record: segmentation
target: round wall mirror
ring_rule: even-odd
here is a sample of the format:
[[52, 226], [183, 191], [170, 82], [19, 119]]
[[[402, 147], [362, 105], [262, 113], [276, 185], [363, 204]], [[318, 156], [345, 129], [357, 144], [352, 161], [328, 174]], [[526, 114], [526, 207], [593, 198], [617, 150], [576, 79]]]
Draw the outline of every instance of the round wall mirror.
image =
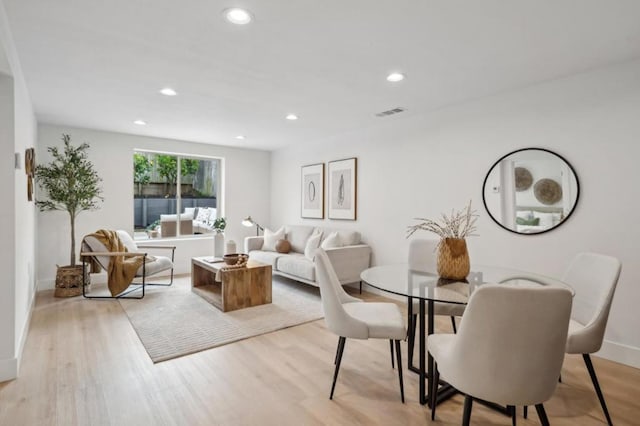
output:
[[538, 148], [527, 148], [511, 152], [498, 160], [490, 169], [485, 179], [483, 187], [483, 199], [487, 212], [498, 225], [511, 232], [527, 235], [544, 233], [556, 228], [566, 221], [573, 212], [577, 204], [579, 195], [579, 185], [576, 173], [572, 167], [563, 157], [549, 150]]

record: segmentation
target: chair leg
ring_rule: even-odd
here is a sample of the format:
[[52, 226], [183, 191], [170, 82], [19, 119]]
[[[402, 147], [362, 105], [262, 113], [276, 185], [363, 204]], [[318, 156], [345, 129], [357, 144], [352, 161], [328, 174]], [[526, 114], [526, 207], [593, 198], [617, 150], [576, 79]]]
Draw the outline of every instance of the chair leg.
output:
[[409, 367], [413, 367], [413, 356], [415, 344], [416, 329], [417, 323], [417, 314], [413, 314], [409, 321], [408, 347], [408, 363]]
[[535, 407], [542, 426], [550, 426], [549, 421], [546, 414], [543, 404], [536, 404]]
[[590, 358], [590, 354], [583, 354], [583, 358], [590, 375], [592, 381], [604, 413], [609, 426], [612, 426], [612, 422], [606, 405], [605, 400], [603, 395], [597, 378], [596, 373]]
[[334, 391], [337, 379], [342, 357], [344, 350], [346, 338], [341, 336], [339, 339], [338, 346], [337, 356], [335, 366], [333, 381], [330, 395], [330, 399], [334, 398], [333, 397]]
[[510, 405], [506, 407], [508, 411], [511, 415], [512, 419], [512, 426], [516, 426], [516, 407], [512, 405]]
[[462, 425], [465, 426], [469, 426], [470, 424], [471, 412], [472, 408], [473, 398], [469, 395], [465, 395], [465, 399], [463, 413], [463, 418]]
[[457, 330], [455, 316], [451, 316], [451, 321], [454, 334], [458, 333], [457, 332]]
[[523, 416], [526, 420], [528, 416], [528, 406], [524, 406], [523, 415]]
[[360, 281], [359, 284], [359, 293], [362, 294], [362, 281]]
[[402, 365], [401, 354], [401, 349], [400, 340], [395, 340], [396, 353], [397, 359], [397, 367], [400, 387], [401, 397], [402, 404], [403, 403], [405, 402], [404, 394], [403, 379]]
[[390, 347], [391, 361], [392, 369], [395, 368], [394, 361], [394, 340], [390, 339], [389, 341]]
[[430, 380], [431, 390], [430, 388], [431, 404], [431, 420], [434, 421], [435, 419], [435, 414], [437, 403], [437, 393], [439, 381], [439, 371], [437, 367], [437, 363], [434, 362], [434, 375], [433, 380]]

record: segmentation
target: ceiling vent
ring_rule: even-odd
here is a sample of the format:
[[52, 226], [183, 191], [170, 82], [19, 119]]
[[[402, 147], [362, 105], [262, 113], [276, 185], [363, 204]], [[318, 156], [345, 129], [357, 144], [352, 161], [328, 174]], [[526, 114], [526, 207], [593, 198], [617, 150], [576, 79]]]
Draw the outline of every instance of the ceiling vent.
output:
[[384, 117], [400, 113], [406, 111], [405, 108], [400, 107], [396, 107], [396, 108], [388, 110], [378, 113], [374, 114], [378, 117]]

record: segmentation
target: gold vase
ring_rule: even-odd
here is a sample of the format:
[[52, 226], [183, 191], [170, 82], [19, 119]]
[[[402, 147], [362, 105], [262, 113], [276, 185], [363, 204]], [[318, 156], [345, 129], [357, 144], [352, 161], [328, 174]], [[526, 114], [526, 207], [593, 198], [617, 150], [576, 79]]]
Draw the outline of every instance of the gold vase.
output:
[[437, 265], [438, 274], [443, 278], [457, 280], [461, 280], [466, 278], [470, 271], [470, 264], [468, 252], [465, 239], [461, 238], [445, 238], [440, 241], [438, 252]]

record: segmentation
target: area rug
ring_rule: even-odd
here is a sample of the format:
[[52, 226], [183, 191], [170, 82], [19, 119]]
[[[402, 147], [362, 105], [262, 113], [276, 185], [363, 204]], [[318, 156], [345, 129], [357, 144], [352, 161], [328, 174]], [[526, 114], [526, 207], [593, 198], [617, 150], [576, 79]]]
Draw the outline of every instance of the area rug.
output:
[[219, 310], [196, 294], [191, 292], [189, 277], [176, 279], [172, 287], [149, 287], [144, 298], [140, 300], [119, 300], [131, 323], [152, 361], [156, 363], [234, 342], [251, 337], [316, 320], [323, 318], [319, 289], [314, 287], [277, 277], [273, 277], [272, 303], [225, 313]]

